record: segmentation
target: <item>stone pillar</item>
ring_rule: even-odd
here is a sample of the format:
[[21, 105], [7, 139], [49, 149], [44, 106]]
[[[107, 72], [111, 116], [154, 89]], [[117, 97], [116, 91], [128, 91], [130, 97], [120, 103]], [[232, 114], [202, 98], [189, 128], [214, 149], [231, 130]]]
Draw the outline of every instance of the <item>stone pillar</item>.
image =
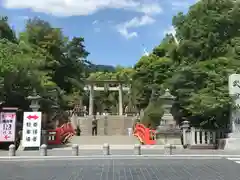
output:
[[[235, 106], [235, 108], [232, 108], [231, 115], [230, 124], [231, 128], [231, 133], [228, 134], [228, 138], [226, 140], [226, 145], [224, 149], [229, 150], [240, 150], [240, 95], [239, 97], [240, 91], [240, 74], [231, 74], [229, 77], [229, 94], [233, 99], [233, 106]], [[224, 137], [217, 137], [220, 139], [224, 139]]]
[[186, 148], [187, 148], [188, 144], [189, 146], [189, 141], [191, 141], [187, 138], [189, 138], [188, 134], [189, 126], [190, 128], [189, 121], [183, 121], [182, 124], [181, 129], [182, 127], [182, 136], [183, 134], [182, 139], [183, 147]]
[[119, 87], [119, 114], [120, 116], [123, 115], [123, 92], [122, 85], [120, 82]]
[[108, 143], [105, 143], [103, 146], [103, 155], [110, 155], [110, 147]]
[[94, 100], [94, 85], [92, 84], [90, 85], [89, 86], [89, 114], [90, 116], [93, 115]]
[[16, 156], [16, 148], [14, 144], [11, 144], [9, 147], [9, 156]]
[[139, 144], [135, 144], [134, 147], [134, 155], [141, 155], [141, 145]]
[[108, 115], [106, 112], [104, 115], [104, 135], [108, 135]]

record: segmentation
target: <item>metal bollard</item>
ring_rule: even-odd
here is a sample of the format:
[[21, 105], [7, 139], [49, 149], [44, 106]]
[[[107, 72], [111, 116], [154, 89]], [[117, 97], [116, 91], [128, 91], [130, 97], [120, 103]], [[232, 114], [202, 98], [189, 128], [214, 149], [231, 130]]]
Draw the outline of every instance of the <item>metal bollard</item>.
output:
[[134, 155], [141, 155], [141, 145], [139, 144], [135, 144], [134, 147]]
[[106, 155], [110, 155], [110, 147], [108, 143], [105, 143], [103, 146], [103, 154]]
[[46, 144], [47, 146], [48, 142], [48, 131], [46, 130], [41, 130], [41, 144]]
[[171, 144], [167, 144], [167, 146], [166, 144], [164, 148], [166, 149], [164, 150], [168, 149], [169, 151], [169, 155], [172, 155], [173, 153], [173, 149], [177, 149], [175, 148], [177, 147]]
[[73, 144], [72, 147], [72, 155], [74, 156], [78, 156], [79, 152], [79, 148], [78, 144]]
[[47, 145], [46, 144], [42, 144], [40, 147], [40, 156], [47, 156]]
[[171, 144], [170, 147], [170, 155], [174, 154], [173, 153], [173, 149], [176, 149], [176, 146]]
[[9, 156], [16, 156], [16, 148], [14, 144], [11, 144], [9, 147]]

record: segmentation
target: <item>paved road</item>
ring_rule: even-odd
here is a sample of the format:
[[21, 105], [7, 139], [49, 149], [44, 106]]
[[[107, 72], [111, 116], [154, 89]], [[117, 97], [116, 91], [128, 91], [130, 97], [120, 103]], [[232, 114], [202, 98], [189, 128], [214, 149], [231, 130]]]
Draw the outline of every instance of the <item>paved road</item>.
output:
[[240, 165], [231, 160], [223, 159], [173, 159], [175, 158], [167, 159], [146, 159], [89, 159], [67, 160], [60, 160], [22, 161], [0, 161], [0, 169], [1, 179], [6, 180], [92, 180], [161, 180], [232, 180], [236, 180], [240, 179]]

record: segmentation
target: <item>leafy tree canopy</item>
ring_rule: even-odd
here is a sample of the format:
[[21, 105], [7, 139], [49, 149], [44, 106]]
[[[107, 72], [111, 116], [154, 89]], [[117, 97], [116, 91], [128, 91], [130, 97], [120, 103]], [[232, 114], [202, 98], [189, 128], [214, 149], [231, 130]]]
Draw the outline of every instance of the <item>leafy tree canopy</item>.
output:
[[[144, 108], [148, 115], [142, 122], [157, 125], [162, 115], [161, 103], [158, 98], [152, 99], [153, 89], [159, 97], [165, 89], [169, 88], [171, 92], [176, 98], [172, 110], [175, 119], [179, 122], [186, 119], [191, 121], [195, 125], [205, 124], [204, 127], [213, 128], [220, 126], [224, 127], [228, 122], [231, 103], [232, 102], [228, 94], [228, 76], [233, 73], [239, 73], [240, 47], [240, 2], [233, 0], [202, 0], [191, 6], [186, 14], [180, 12], [173, 18], [172, 23], [176, 31], [177, 44], [173, 35], [167, 34], [159, 44], [152, 51], [149, 56], [143, 56], [133, 67], [109, 66], [92, 64], [88, 59], [89, 53], [84, 45], [84, 37], [74, 37], [70, 39], [64, 35], [61, 29], [53, 27], [47, 22], [38, 18], [29, 19], [26, 24], [25, 30], [17, 36], [8, 23], [8, 17], [2, 17], [0, 21], [0, 99], [8, 104], [25, 108], [29, 105], [25, 98], [35, 89], [42, 96], [47, 104], [51, 104], [53, 95], [62, 109], [71, 108], [82, 99], [84, 105], [88, 106], [88, 93], [83, 90], [86, 80], [123, 80], [131, 88], [131, 92], [125, 92], [124, 99], [124, 107], [131, 106], [140, 110]], [[118, 103], [118, 92], [95, 92], [97, 111], [102, 111], [107, 108], [117, 113]], [[56, 94], [52, 93], [55, 88]]]

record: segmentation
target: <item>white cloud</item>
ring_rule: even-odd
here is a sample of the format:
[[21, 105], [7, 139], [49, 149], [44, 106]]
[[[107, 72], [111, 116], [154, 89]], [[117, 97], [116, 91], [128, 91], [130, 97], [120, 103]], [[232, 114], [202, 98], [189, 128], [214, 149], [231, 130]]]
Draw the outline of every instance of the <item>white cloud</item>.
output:
[[162, 12], [162, 9], [158, 3], [149, 3], [147, 4], [141, 4], [136, 10], [136, 11], [145, 13], [146, 14], [151, 15], [158, 14]]
[[172, 8], [172, 9], [177, 10], [183, 9], [184, 8], [188, 8], [190, 5], [190, 3], [186, 1], [180, 0], [182, 1], [175, 1], [171, 2]]
[[94, 20], [92, 23], [93, 25], [98, 24], [98, 20]]
[[87, 15], [92, 14], [100, 10], [107, 9], [123, 9], [132, 11], [141, 12], [147, 14], [156, 14], [161, 12], [162, 10], [159, 4], [150, 0], [147, 1], [143, 0], [3, 0], [3, 7], [11, 9], [11, 8], [22, 9], [27, 8], [31, 9], [36, 12], [40, 12], [50, 14], [57, 16], [73, 16]]
[[117, 25], [117, 29], [119, 33], [125, 37], [125, 38], [130, 39], [134, 37], [137, 37], [138, 35], [138, 33], [134, 31], [135, 32], [129, 32], [130, 27], [131, 28], [135, 28], [147, 25], [153, 24], [155, 21], [156, 20], [151, 17], [147, 15], [145, 15], [141, 17], [142, 18], [136, 17], [134, 18], [129, 21], [127, 21], [121, 24]]
[[121, 35], [128, 39], [130, 39], [134, 37], [137, 37], [138, 36], [137, 32], [128, 32], [128, 29], [124, 28], [120, 28], [118, 31]]

